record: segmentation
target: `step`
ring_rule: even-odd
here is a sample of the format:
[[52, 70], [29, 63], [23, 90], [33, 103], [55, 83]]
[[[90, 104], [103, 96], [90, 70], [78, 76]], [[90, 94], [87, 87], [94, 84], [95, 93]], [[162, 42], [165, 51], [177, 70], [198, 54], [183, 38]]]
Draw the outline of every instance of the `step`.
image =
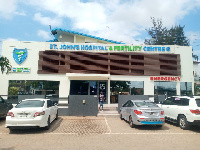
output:
[[103, 107], [103, 110], [106, 111], [117, 111], [119, 109], [116, 107]]
[[68, 101], [59, 101], [58, 104], [58, 106], [68, 106]]
[[97, 116], [119, 116], [119, 115], [118, 111], [114, 110], [108, 110], [110, 111], [105, 110], [101, 111], [102, 110], [99, 111]]

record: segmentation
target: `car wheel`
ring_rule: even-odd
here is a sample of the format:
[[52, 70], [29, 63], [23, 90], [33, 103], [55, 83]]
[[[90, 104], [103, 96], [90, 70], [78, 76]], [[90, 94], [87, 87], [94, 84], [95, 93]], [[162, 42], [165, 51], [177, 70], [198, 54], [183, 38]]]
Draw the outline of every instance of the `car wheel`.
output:
[[189, 129], [190, 126], [189, 125], [187, 121], [187, 118], [185, 116], [181, 115], [179, 118], [179, 125], [181, 129], [185, 130]]
[[49, 115], [47, 122], [47, 126], [44, 128], [47, 130], [49, 130], [50, 126], [50, 117]]
[[129, 124], [131, 128], [135, 127], [135, 125], [133, 123], [132, 117], [130, 115], [129, 120]]
[[122, 115], [120, 112], [120, 119], [123, 120]]
[[13, 131], [13, 129], [11, 128], [9, 128], [10, 133], [14, 132]]
[[58, 110], [56, 116], [55, 120], [58, 120]]
[[156, 125], [156, 127], [161, 128], [164, 126], [162, 125]]

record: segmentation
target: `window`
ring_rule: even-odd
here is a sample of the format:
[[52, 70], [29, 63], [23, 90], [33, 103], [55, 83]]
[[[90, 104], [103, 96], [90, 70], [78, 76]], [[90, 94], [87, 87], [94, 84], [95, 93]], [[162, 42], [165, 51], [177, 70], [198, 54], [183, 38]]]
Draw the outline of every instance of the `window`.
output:
[[130, 100], [129, 100], [122, 106], [125, 107], [129, 107]]
[[[18, 81], [14, 80], [9, 80], [9, 90], [8, 95], [42, 95], [55, 94], [59, 93], [59, 86], [60, 82], [59, 81], [55, 81], [37, 80], [22, 80]], [[19, 90], [12, 90], [13, 87], [17, 89]]]
[[181, 82], [180, 84], [181, 88], [180, 86], [181, 90], [181, 95], [185, 95], [190, 96], [192, 95], [192, 82]]
[[71, 80], [70, 85], [70, 95], [88, 95], [89, 81], [77, 80]]
[[173, 105], [181, 105], [181, 99], [176, 97], [177, 98], [173, 98], [172, 106]]
[[199, 108], [200, 106], [200, 99], [196, 99], [196, 103]]
[[111, 103], [118, 103], [118, 98], [117, 100], [118, 95], [143, 95], [144, 93], [144, 82], [142, 81], [110, 81], [110, 95]]
[[51, 100], [47, 100], [47, 105], [48, 109], [50, 106], [51, 108], [53, 104]]
[[155, 103], [151, 102], [148, 102], [142, 101], [140, 102], [135, 102], [135, 105], [138, 107], [150, 107], [155, 106], [153, 107], [158, 107]]
[[2, 97], [0, 95], [0, 103], [3, 103], [4, 101]]
[[97, 95], [97, 86], [98, 86], [96, 81], [90, 81], [90, 95]]
[[133, 107], [134, 105], [132, 101], [130, 101], [130, 107]]
[[189, 106], [189, 99], [185, 98], [181, 98], [180, 105], [181, 106]]
[[166, 95], [167, 97], [170, 96], [176, 95], [176, 82], [154, 82], [154, 94], [157, 95]]
[[173, 98], [171, 97], [169, 98], [168, 98], [161, 104], [166, 105], [172, 105], [173, 103]]
[[17, 108], [21, 108], [34, 107], [43, 107], [44, 105], [44, 101], [38, 100], [26, 100], [24, 101], [23, 101], [16, 106], [14, 107]]

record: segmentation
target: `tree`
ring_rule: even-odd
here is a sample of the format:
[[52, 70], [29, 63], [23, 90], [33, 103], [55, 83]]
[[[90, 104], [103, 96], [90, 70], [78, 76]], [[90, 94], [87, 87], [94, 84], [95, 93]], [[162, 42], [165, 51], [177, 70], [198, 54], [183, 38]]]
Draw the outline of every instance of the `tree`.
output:
[[157, 22], [154, 17], [150, 18], [152, 19], [153, 27], [149, 28], [151, 29], [146, 29], [148, 33], [151, 37], [151, 39], [145, 39], [145, 41], [144, 43], [148, 45], [176, 45], [185, 46], [189, 46], [189, 40], [184, 34], [184, 26], [177, 25], [173, 27], [173, 26], [169, 29], [168, 30], [165, 26], [164, 28], [163, 25], [162, 19], [157, 19]]
[[7, 58], [2, 56], [1, 58], [0, 56], [0, 66], [2, 74], [3, 74], [4, 71], [6, 71], [6, 73], [9, 73], [9, 70], [10, 72], [12, 67], [8, 59]]
[[197, 60], [198, 62], [198, 56], [193, 54], [192, 56], [196, 62]]
[[112, 92], [116, 91], [120, 92], [124, 92], [129, 91], [130, 88], [129, 83], [130, 85], [130, 81], [113, 81], [110, 83], [111, 91]]

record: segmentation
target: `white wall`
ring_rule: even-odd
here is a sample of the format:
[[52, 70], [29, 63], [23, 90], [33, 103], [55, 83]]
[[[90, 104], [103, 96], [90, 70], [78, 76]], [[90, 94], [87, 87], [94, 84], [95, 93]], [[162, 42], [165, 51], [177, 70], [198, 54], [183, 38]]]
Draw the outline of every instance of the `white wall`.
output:
[[[3, 50], [2, 54], [3, 56], [8, 58], [10, 62], [13, 67], [26, 67], [31, 68], [31, 72], [29, 73], [9, 73], [7, 76], [4, 72], [3, 76], [1, 73], [0, 76], [0, 81], [2, 86], [0, 88], [0, 95], [7, 95], [8, 93], [8, 84], [9, 80], [43, 80], [56, 81], [60, 81], [60, 97], [67, 97], [69, 93], [69, 81], [65, 74], [63, 75], [40, 74], [37, 74], [38, 69], [39, 51], [45, 50], [46, 43], [48, 46], [48, 43], [42, 42], [30, 42], [10, 41], [4, 41], [3, 44]], [[26, 59], [21, 65], [17, 64], [13, 58], [13, 52], [14, 48], [21, 49], [27, 48], [28, 54]]]
[[194, 77], [196, 80], [194, 81], [199, 81], [200, 72], [199, 67], [199, 63], [198, 62], [194, 62], [193, 65]]
[[194, 95], [194, 83], [193, 68], [193, 64], [192, 51], [192, 47], [190, 46], [176, 46], [175, 44], [175, 52], [176, 54], [180, 54], [181, 66], [181, 82], [192, 82], [192, 91]]
[[[11, 63], [12, 67], [26, 67], [31, 68], [31, 72], [29, 73], [11, 73], [8, 75], [4, 74], [0, 74], [0, 81], [1, 85], [0, 90], [0, 95], [7, 95], [8, 93], [8, 81], [11, 80], [41, 80], [60, 81], [59, 93], [60, 97], [66, 97], [69, 95], [70, 81], [66, 75], [65, 74], [61, 75], [41, 74], [37, 74], [38, 66], [39, 55], [39, 51], [50, 50], [50, 44], [59, 44], [57, 45], [64, 44], [68, 44], [70, 43], [63, 42], [61, 43], [57, 42], [53, 43], [47, 42], [32, 42], [12, 41], [4, 41], [3, 44], [2, 50], [2, 54], [3, 56], [8, 58]], [[194, 85], [193, 69], [192, 48], [190, 47], [185, 47], [171, 46], [172, 51], [167, 53], [171, 53], [180, 54], [181, 64], [181, 82], [192, 82]], [[154, 82], [150, 81], [150, 77], [148, 76], [110, 76], [110, 80], [129, 81], [144, 81], [144, 95], [154, 95]], [[14, 48], [21, 49], [27, 48], [28, 52], [28, 55], [26, 60], [21, 64], [20, 65], [15, 62], [13, 58], [13, 50]], [[180, 86], [178, 82], [177, 86], [177, 90], [178, 88], [180, 91]], [[149, 52], [150, 54], [155, 53], [153, 52]], [[81, 46], [84, 43], [80, 43]], [[165, 52], [161, 52], [159, 53], [163, 53]], [[100, 45], [102, 44], [97, 44]], [[157, 53], [159, 52], [154, 52]]]

